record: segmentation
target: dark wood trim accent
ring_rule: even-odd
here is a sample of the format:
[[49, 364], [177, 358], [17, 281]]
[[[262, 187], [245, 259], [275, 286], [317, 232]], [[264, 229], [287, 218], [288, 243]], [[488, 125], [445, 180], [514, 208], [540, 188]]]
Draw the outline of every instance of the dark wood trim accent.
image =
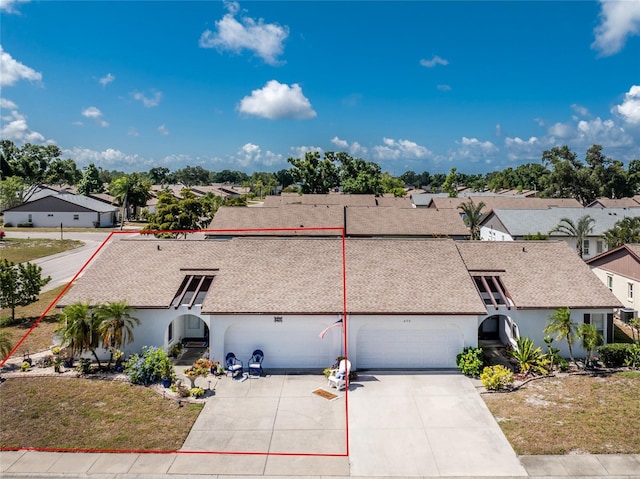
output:
[[590, 324], [591, 322], [591, 314], [589, 313], [584, 313], [583, 318], [584, 325], [585, 324]]
[[500, 283], [496, 277], [497, 276], [491, 276], [492, 281], [501, 299], [507, 307], [508, 310], [512, 309], [511, 308], [506, 296], [503, 291], [503, 289]]
[[606, 333], [607, 337], [603, 339], [605, 339], [605, 343], [608, 343], [613, 341], [614, 337], [614, 326], [613, 313], [607, 313], [606, 318]]
[[188, 290], [189, 286], [195, 277], [191, 276], [190, 276], [183, 289], [178, 295], [178, 301], [176, 305], [173, 307], [176, 309], [180, 306], [182, 305], [182, 301]]
[[498, 306], [496, 302], [492, 292], [489, 286], [485, 277], [484, 276], [480, 276], [481, 281], [485, 289], [488, 294], [491, 301], [491, 302], [496, 310], [498, 309]]
[[202, 276], [195, 290], [187, 309], [191, 309], [199, 293], [203, 283], [205, 281], [206, 277], [207, 276]]

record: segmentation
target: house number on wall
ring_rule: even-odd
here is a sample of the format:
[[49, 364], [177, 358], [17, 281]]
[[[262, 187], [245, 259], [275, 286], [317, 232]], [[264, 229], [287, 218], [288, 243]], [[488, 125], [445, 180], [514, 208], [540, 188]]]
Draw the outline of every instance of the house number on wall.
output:
[[282, 323], [283, 321], [283, 317], [281, 316], [274, 316], [274, 322], [277, 323]]
[[403, 323], [411, 323], [411, 319], [405, 319], [404, 318]]

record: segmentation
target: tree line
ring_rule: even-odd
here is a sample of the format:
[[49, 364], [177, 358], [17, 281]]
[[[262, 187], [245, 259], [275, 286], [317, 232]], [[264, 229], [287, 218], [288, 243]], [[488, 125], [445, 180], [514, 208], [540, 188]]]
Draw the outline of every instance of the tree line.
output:
[[640, 160], [634, 159], [625, 167], [623, 162], [606, 156], [601, 145], [590, 146], [582, 160], [567, 146], [554, 147], [542, 153], [540, 162], [524, 164], [482, 174], [465, 174], [452, 167], [448, 174], [408, 171], [396, 176], [382, 170], [377, 163], [353, 157], [344, 152], [307, 152], [303, 158], [288, 158], [289, 168], [271, 172], [254, 172], [250, 175], [241, 171], [230, 170], [210, 171], [200, 166], [188, 166], [172, 171], [166, 167], [154, 167], [147, 171], [130, 173], [114, 170], [106, 170], [92, 163], [80, 170], [73, 159], [62, 159], [60, 147], [26, 144], [20, 148], [9, 140], [0, 140], [0, 206], [6, 209], [27, 202], [40, 185], [46, 184], [75, 186], [80, 194], [110, 193], [126, 211], [145, 204], [151, 196], [151, 185], [181, 184], [188, 187], [218, 183], [229, 183], [249, 187], [250, 195], [261, 197], [281, 191], [322, 194], [337, 189], [350, 194], [392, 194], [403, 197], [407, 186], [448, 192], [453, 197], [462, 185], [475, 191], [510, 189], [519, 190], [536, 190], [541, 197], [575, 198], [585, 206], [599, 197], [620, 198], [635, 195], [640, 188]]

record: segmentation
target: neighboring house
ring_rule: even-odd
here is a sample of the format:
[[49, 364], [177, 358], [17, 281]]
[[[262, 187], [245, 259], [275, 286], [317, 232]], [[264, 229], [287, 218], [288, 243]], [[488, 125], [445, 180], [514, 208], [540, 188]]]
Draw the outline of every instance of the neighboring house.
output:
[[[453, 210], [446, 210], [382, 207], [367, 207], [332, 205], [300, 205], [291, 204], [278, 207], [249, 208], [245, 207], [220, 207], [208, 228], [213, 231], [207, 233], [208, 237], [237, 236], [341, 236], [343, 230], [347, 237], [410, 237], [466, 239], [469, 235], [469, 231], [458, 212]], [[312, 229], [313, 224], [332, 229]]]
[[[616, 222], [625, 217], [640, 216], [640, 208], [548, 208], [550, 209], [531, 210], [493, 209], [481, 222], [481, 239], [489, 241], [506, 241], [521, 240], [530, 235], [547, 234], [565, 218], [571, 219], [575, 225], [582, 216], [589, 215], [594, 221], [592, 234], [583, 242], [583, 259], [589, 259], [607, 250], [603, 236], [604, 232], [612, 228]], [[564, 240], [576, 251], [576, 239], [557, 232], [552, 234], [551, 238]]]
[[587, 261], [592, 270], [618, 299], [623, 306], [619, 313], [621, 319], [626, 320], [639, 316], [640, 306], [640, 244], [626, 244], [604, 253]]
[[[211, 356], [219, 361], [229, 352], [246, 361], [256, 348], [265, 352], [265, 368], [321, 369], [334, 362], [337, 356], [347, 354], [355, 369], [455, 368], [456, 355], [466, 346], [477, 347], [480, 339], [499, 339], [513, 345], [518, 334], [534, 339], [537, 345], [543, 346], [544, 329], [548, 318], [558, 306], [569, 306], [577, 323], [588, 320], [601, 330], [606, 342], [612, 338], [613, 308], [621, 307], [617, 300], [565, 243], [557, 241], [527, 242], [458, 242], [441, 239], [252, 238], [236, 238], [224, 241], [198, 240], [161, 240], [130, 238], [110, 241], [56, 306], [85, 302], [125, 301], [137, 310], [133, 313], [142, 323], [135, 328], [135, 342], [125, 347], [127, 353], [138, 352], [145, 344], [167, 348], [185, 338], [202, 338], [208, 343]], [[566, 354], [566, 345], [559, 341], [556, 345]], [[579, 357], [583, 352], [577, 344], [574, 353]], [[346, 349], [341, 323], [346, 326]], [[326, 335], [322, 339], [320, 333], [331, 326]]]
[[335, 192], [326, 194], [311, 194], [283, 193], [278, 196], [266, 196], [264, 199], [264, 207], [278, 207], [284, 205], [319, 205], [354, 206], [377, 206], [376, 201], [376, 196], [372, 194], [354, 194], [354, 195]]
[[633, 197], [629, 197], [616, 199], [606, 198], [599, 198], [595, 200], [586, 207], [588, 208], [594, 208], [592, 207], [601, 208], [625, 208], [640, 207], [640, 196]]
[[84, 196], [70, 193], [53, 193], [23, 204], [14, 208], [9, 209], [4, 212], [4, 218], [5, 226], [8, 222], [14, 226], [21, 224], [30, 224], [34, 227], [92, 227], [111, 227], [115, 225], [118, 217], [118, 207]]

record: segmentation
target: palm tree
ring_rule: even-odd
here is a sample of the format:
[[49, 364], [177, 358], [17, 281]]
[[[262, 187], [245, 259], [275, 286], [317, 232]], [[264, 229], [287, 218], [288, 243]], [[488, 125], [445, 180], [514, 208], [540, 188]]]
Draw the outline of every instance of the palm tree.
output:
[[0, 330], [0, 358], [4, 359], [9, 355], [13, 347], [11, 340], [11, 336], [8, 331]]
[[556, 308], [553, 314], [549, 317], [547, 325], [544, 330], [544, 334], [556, 334], [556, 339], [561, 340], [566, 340], [568, 344], [568, 350], [571, 361], [575, 363], [572, 352], [572, 346], [577, 338], [577, 334], [576, 327], [572, 321], [571, 316], [571, 310], [567, 307]]
[[595, 326], [591, 324], [583, 324], [579, 325], [577, 333], [582, 339], [582, 347], [586, 350], [587, 356], [585, 362], [585, 369], [594, 366], [593, 353], [597, 347], [601, 339]]
[[101, 369], [101, 365], [98, 357], [96, 353], [96, 349], [100, 344], [100, 334], [98, 330], [98, 321], [88, 303], [75, 303], [65, 307], [60, 320], [61, 324], [56, 330], [61, 333], [61, 342], [62, 346], [67, 347], [71, 350], [72, 355], [81, 354], [86, 351], [91, 351], [98, 364], [98, 368]]
[[616, 222], [612, 228], [604, 232], [604, 238], [609, 249], [617, 247], [627, 243], [636, 243], [640, 242], [640, 217], [626, 217]]
[[484, 202], [480, 202], [476, 205], [470, 200], [458, 206], [462, 213], [465, 221], [470, 230], [470, 240], [480, 240], [480, 223], [484, 215], [481, 210], [486, 206]]
[[100, 305], [96, 308], [95, 313], [96, 321], [98, 322], [97, 329], [102, 339], [103, 348], [111, 350], [113, 356], [113, 349], [119, 349], [124, 345], [130, 343], [134, 340], [133, 329], [140, 324], [140, 320], [134, 317], [129, 314], [135, 310], [129, 307], [125, 301], [113, 302]]
[[559, 232], [575, 238], [576, 242], [576, 248], [579, 255], [582, 259], [583, 255], [584, 240], [593, 232], [595, 220], [588, 215], [584, 215], [578, 219], [577, 223], [574, 223], [570, 218], [562, 218], [557, 226], [552, 229], [549, 233]]

